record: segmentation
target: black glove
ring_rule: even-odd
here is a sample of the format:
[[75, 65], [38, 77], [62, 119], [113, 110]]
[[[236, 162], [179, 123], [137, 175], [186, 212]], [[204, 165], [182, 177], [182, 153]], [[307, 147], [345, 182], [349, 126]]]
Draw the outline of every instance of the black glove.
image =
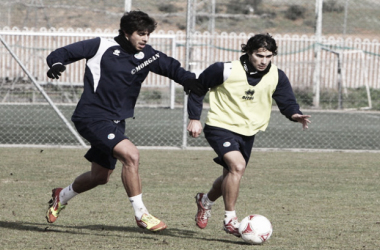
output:
[[204, 96], [208, 91], [208, 89], [203, 86], [197, 79], [186, 79], [182, 84], [187, 95], [191, 93], [193, 93], [199, 96]]
[[61, 73], [65, 71], [66, 67], [62, 64], [58, 63], [54, 65], [47, 71], [47, 76], [52, 79], [59, 79], [59, 76], [61, 76]]

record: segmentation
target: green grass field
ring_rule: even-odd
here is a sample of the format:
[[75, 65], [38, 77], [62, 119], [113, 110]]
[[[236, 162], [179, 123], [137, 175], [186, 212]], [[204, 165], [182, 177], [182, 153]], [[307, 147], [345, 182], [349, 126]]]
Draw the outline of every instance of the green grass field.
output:
[[380, 218], [379, 174], [380, 158], [376, 153], [254, 152], [242, 181], [237, 208], [237, 213], [240, 219], [251, 213], [263, 214], [271, 220], [274, 230], [273, 234], [269, 241], [262, 246], [248, 246], [241, 240], [222, 231], [223, 208], [222, 201], [218, 200], [213, 208], [212, 216], [208, 226], [203, 230], [198, 229], [194, 222], [196, 207], [193, 196], [198, 192], [206, 192], [214, 179], [221, 173], [221, 168], [212, 162], [215, 153], [210, 150], [197, 151], [193, 150], [141, 150], [140, 172], [143, 183], [143, 193], [144, 201], [151, 213], [168, 223], [168, 229], [160, 233], [152, 233], [138, 228], [135, 223], [131, 206], [123, 189], [120, 178], [120, 165], [118, 165], [108, 184], [80, 195], [71, 200], [55, 224], [46, 224], [45, 215], [52, 188], [70, 184], [76, 176], [89, 169], [89, 165], [83, 157], [85, 150], [81, 149], [23, 148], [0, 148], [0, 244], [2, 249], [202, 249], [306, 249], [380, 249]]

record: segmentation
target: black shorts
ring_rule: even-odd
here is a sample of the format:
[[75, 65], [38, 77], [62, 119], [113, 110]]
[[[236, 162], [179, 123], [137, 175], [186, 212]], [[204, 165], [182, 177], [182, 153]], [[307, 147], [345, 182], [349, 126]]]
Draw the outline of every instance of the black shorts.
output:
[[206, 124], [204, 128], [205, 137], [210, 145], [214, 150], [218, 156], [213, 160], [218, 164], [222, 165], [224, 168], [228, 169], [228, 165], [224, 162], [223, 157], [226, 153], [233, 151], [239, 151], [243, 156], [245, 160], [247, 165], [251, 154], [254, 141], [255, 135], [251, 136], [246, 136], [235, 133], [225, 129], [211, 126]]
[[101, 120], [88, 119], [84, 119], [79, 121], [74, 121], [75, 126], [80, 135], [88, 141], [91, 145], [91, 147], [85, 155], [85, 157], [88, 161], [97, 163], [98, 164], [105, 168], [113, 170], [115, 167], [117, 160], [113, 155], [113, 150], [116, 145], [123, 140], [128, 138], [125, 134], [125, 121]]

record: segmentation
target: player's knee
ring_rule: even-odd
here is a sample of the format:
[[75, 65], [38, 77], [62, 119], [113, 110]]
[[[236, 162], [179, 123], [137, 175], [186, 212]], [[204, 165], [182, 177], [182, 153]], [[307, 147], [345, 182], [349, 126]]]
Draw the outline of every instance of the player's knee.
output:
[[108, 183], [109, 179], [109, 175], [98, 175], [94, 178], [94, 182], [95, 181], [97, 185], [103, 185]]
[[229, 172], [242, 176], [244, 173], [246, 167], [245, 163], [234, 163], [229, 166]]
[[122, 163], [124, 171], [131, 172], [138, 172], [139, 164], [139, 155], [138, 153], [136, 154], [131, 154], [123, 160], [122, 159]]
[[123, 165], [134, 166], [138, 166], [140, 157], [139, 150], [128, 140], [123, 140], [123, 141], [116, 145], [113, 152], [115, 158], [116, 157]]
[[127, 152], [124, 154], [122, 154], [120, 159], [118, 159], [122, 162], [123, 166], [128, 166], [132, 168], [137, 167], [138, 167], [139, 163], [140, 156], [138, 151], [133, 151], [135, 152]]
[[106, 179], [99, 179], [98, 181], [98, 185], [104, 185], [108, 183], [109, 179], [105, 178]]

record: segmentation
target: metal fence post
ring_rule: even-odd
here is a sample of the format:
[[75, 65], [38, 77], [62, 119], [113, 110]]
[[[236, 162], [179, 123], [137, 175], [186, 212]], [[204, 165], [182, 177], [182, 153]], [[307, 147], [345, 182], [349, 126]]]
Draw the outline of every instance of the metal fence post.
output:
[[12, 56], [17, 62], [23, 70], [28, 76], [29, 78], [40, 92], [41, 92], [44, 97], [58, 115], [60, 117], [71, 132], [76, 138], [83, 147], [87, 146], [80, 136], [77, 132], [71, 125], [54, 103], [46, 93], [43, 88], [39, 85], [35, 79], [25, 67], [15, 54], [13, 52], [7, 44], [0, 35], [0, 40]]

